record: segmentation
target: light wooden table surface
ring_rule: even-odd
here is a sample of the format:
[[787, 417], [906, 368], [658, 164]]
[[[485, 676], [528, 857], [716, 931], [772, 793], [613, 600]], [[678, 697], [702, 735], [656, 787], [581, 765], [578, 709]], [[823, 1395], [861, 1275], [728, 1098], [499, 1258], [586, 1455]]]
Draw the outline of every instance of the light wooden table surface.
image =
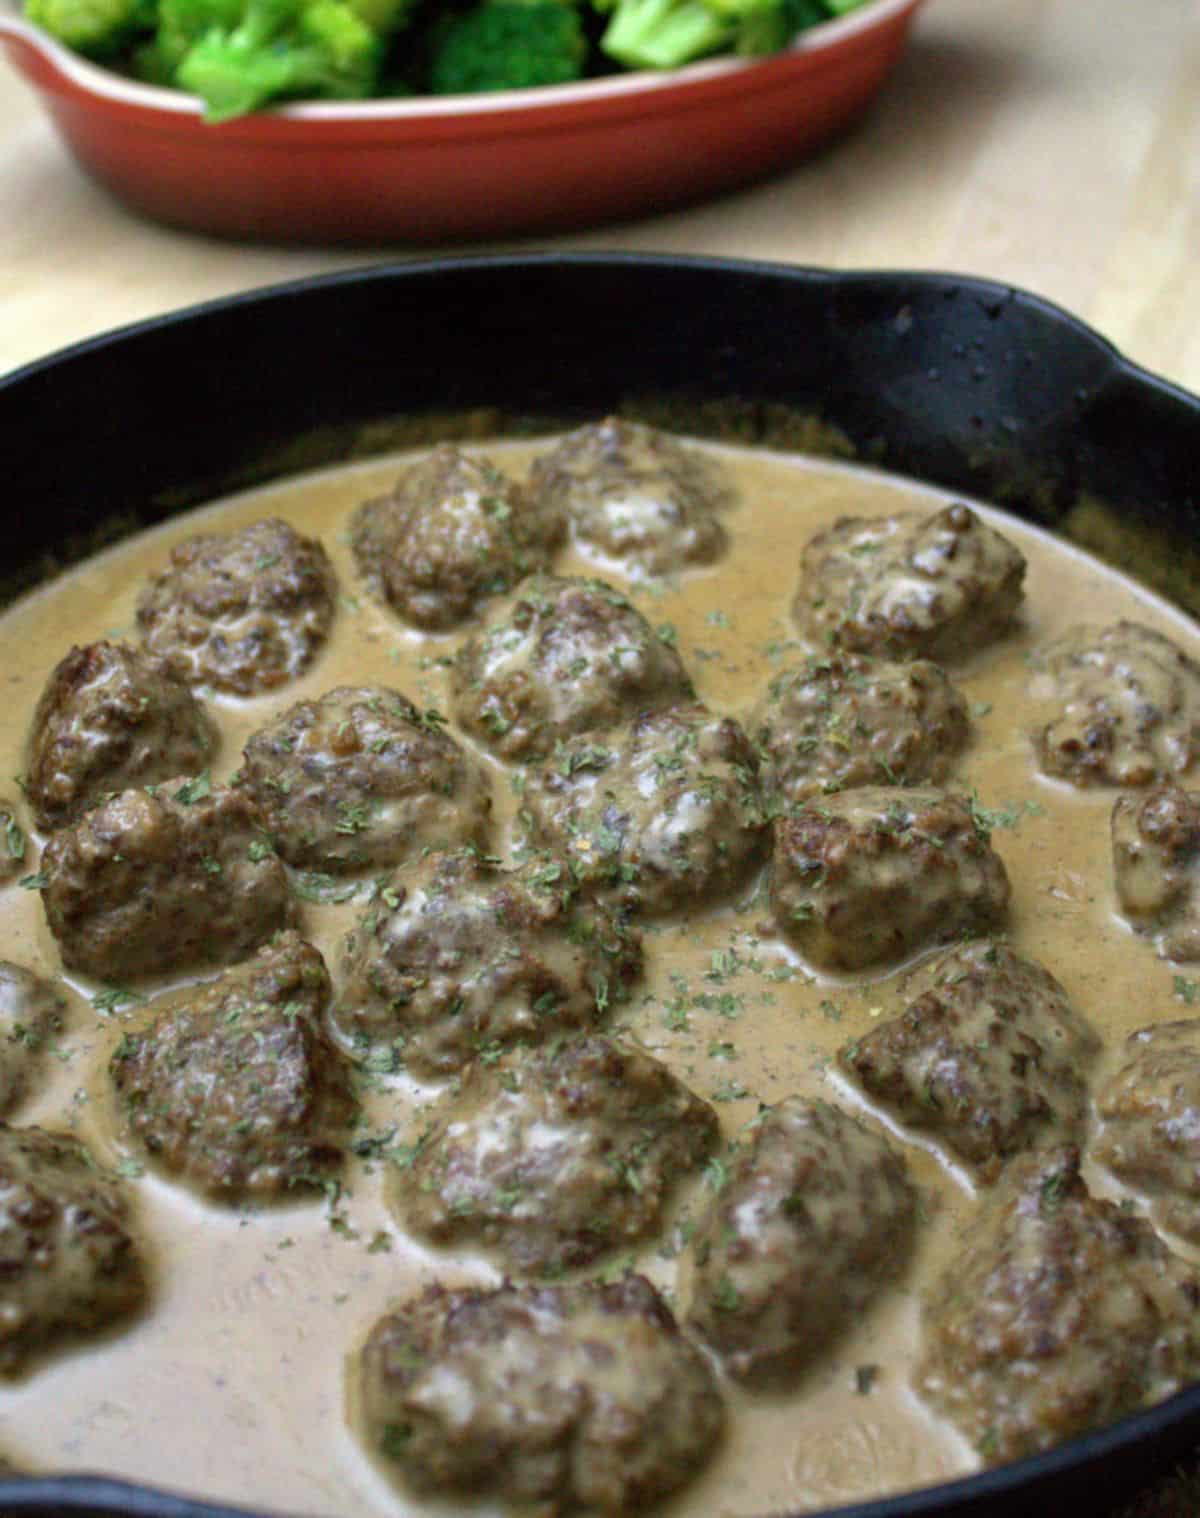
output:
[[[694, 251], [830, 266], [930, 268], [986, 275], [1036, 291], [1075, 310], [1142, 364], [1200, 391], [1200, 5], [1191, 0], [928, 0], [906, 59], [877, 106], [854, 135], [817, 160], [772, 181], [698, 209], [536, 244], [564, 248]], [[0, 59], [0, 373], [91, 333], [210, 297], [315, 272], [429, 252], [411, 247], [336, 252], [238, 247], [156, 227], [132, 217], [83, 176], [64, 152], [22, 80]]]
[[[905, 267], [974, 273], [1024, 287], [1071, 308], [1141, 364], [1200, 392], [1200, 4], [1193, 0], [928, 0], [906, 59], [867, 121], [835, 150], [772, 181], [694, 210], [535, 244], [540, 247], [702, 252], [834, 267]], [[0, 373], [92, 333], [211, 297], [309, 274], [434, 251], [409, 247], [333, 252], [238, 247], [162, 229], [133, 218], [83, 177], [66, 155], [24, 84], [0, 63]], [[1196, 1518], [1200, 1489], [1170, 1484], [1139, 1502], [1135, 1518]]]

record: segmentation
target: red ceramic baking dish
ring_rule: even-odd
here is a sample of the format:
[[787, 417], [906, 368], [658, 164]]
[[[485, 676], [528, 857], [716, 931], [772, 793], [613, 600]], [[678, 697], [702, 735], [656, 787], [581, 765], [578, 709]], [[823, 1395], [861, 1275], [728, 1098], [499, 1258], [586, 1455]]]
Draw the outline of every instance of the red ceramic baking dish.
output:
[[205, 124], [195, 98], [132, 81], [78, 57], [20, 18], [0, 0], [0, 35], [15, 65], [38, 93], [70, 151], [84, 168], [134, 210], [174, 225], [230, 237], [305, 244], [420, 242], [557, 231], [650, 213], [697, 200], [780, 169], [835, 136], [865, 110], [901, 54], [919, 0], [880, 0], [801, 34], [790, 51], [761, 61], [713, 60], [665, 73], [639, 73], [486, 96], [300, 104], [214, 126]]

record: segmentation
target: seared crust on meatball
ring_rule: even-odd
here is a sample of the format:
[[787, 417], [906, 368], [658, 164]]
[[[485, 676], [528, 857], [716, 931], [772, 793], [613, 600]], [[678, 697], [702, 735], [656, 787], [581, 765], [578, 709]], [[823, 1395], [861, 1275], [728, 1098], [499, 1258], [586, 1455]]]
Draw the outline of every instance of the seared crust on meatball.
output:
[[338, 687], [315, 701], [302, 701], [252, 736], [247, 743], [239, 783], [260, 807], [278, 852], [292, 865], [334, 871], [394, 865], [421, 851], [485, 842], [492, 804], [484, 772], [446, 731], [437, 711], [422, 712], [398, 692], [382, 687]]
[[333, 620], [337, 590], [333, 568], [321, 543], [299, 535], [284, 521], [269, 517], [228, 535], [202, 534], [172, 548], [169, 565], [149, 582], [139, 598], [137, 618], [142, 638], [150, 651], [163, 657], [184, 680], [245, 696], [277, 688], [303, 672], [323, 645]]
[[692, 687], [678, 655], [619, 591], [599, 580], [537, 576], [500, 604], [458, 653], [452, 673], [452, 704], [457, 721], [507, 761], [525, 761], [547, 757], [558, 742], [578, 734], [602, 731], [629, 719], [640, 711], [690, 700]]
[[0, 960], [0, 1117], [7, 1115], [26, 1094], [35, 1073], [43, 1063], [47, 1044], [64, 1026], [65, 1002], [58, 989], [50, 982], [17, 964]]
[[771, 884], [771, 906], [778, 929], [814, 964], [828, 969], [851, 970], [903, 958], [919, 949], [998, 924], [1006, 909], [1011, 889], [1003, 863], [993, 850], [967, 799], [934, 789], [869, 787], [849, 790], [803, 804], [793, 815], [776, 819]]
[[476, 1064], [460, 1087], [433, 1110], [410, 1163], [391, 1172], [390, 1201], [407, 1228], [439, 1245], [478, 1245], [498, 1254], [507, 1272], [550, 1275], [590, 1263], [608, 1251], [638, 1241], [656, 1227], [675, 1182], [704, 1161], [719, 1134], [716, 1113], [658, 1061], [640, 1050], [596, 1036], [556, 1041], [545, 1049], [519, 1050], [493, 1064]]
[[713, 562], [724, 550], [728, 538], [715, 512], [725, 505], [730, 493], [715, 463], [662, 431], [634, 422], [611, 417], [570, 432], [550, 452], [535, 459], [530, 476], [531, 494], [545, 509], [568, 516], [574, 536], [634, 570], [650, 575], [667, 574], [689, 565]]
[[1094, 1157], [1117, 1177], [1153, 1200], [1152, 1216], [1159, 1225], [1195, 1243], [1200, 1243], [1200, 1020], [1191, 1019], [1159, 1024], [1135, 1032], [1126, 1040], [1126, 1060], [1098, 1092], [1097, 1107], [1103, 1125], [1094, 1144]]
[[1007, 630], [1022, 599], [1025, 559], [1018, 549], [960, 502], [933, 513], [908, 512], [882, 518], [843, 518], [811, 540], [803, 551], [800, 582], [792, 609], [797, 623], [819, 646], [895, 659], [926, 658], [945, 663], [973, 653]]
[[776, 808], [790, 808], [818, 794], [868, 785], [939, 783], [947, 776], [967, 740], [969, 728], [966, 703], [938, 665], [922, 659], [901, 663], [848, 654], [818, 655], [775, 675], [747, 727], [762, 758], [762, 790]]
[[142, 1031], [124, 1033], [108, 1068], [128, 1129], [155, 1163], [216, 1200], [233, 1203], [277, 1198], [320, 1185], [342, 1166], [347, 1128], [356, 1110], [344, 1061], [322, 1032], [320, 1018], [330, 994], [330, 980], [319, 952], [293, 932], [284, 932], [249, 961], [213, 980], [173, 996]]
[[1013, 1161], [967, 1231], [967, 1243], [927, 1294], [923, 1315], [925, 1348], [914, 1379], [917, 1388], [936, 1410], [951, 1420], [990, 1465], [1038, 1452], [1170, 1395], [1200, 1375], [1200, 1282], [1193, 1268], [1169, 1252], [1145, 1221], [1089, 1194], [1079, 1172], [1078, 1151], [1068, 1146], [1034, 1151]]
[[1169, 639], [1147, 626], [1124, 620], [1108, 627], [1076, 626], [1031, 656], [1030, 695], [1034, 702], [1044, 704], [1050, 714], [1034, 728], [1033, 739], [1038, 763], [1043, 772], [1081, 786], [1144, 786], [1172, 781], [1191, 769], [1200, 750], [1200, 666]]
[[377, 1322], [360, 1357], [359, 1374], [366, 1439], [420, 1494], [485, 1493], [513, 1503], [537, 1503], [539, 1512], [556, 1513], [582, 1508], [609, 1513], [637, 1512], [694, 1476], [714, 1452], [724, 1425], [724, 1406], [712, 1373], [702, 1355], [683, 1337], [663, 1299], [642, 1276], [628, 1275], [619, 1282], [452, 1290], [436, 1286]]
[[1140, 794], [1119, 796], [1114, 806], [1111, 823], [1114, 882], [1121, 911], [1138, 931], [1154, 939], [1162, 957], [1175, 961], [1200, 961], [1200, 793], [1162, 786]]
[[534, 841], [569, 862], [573, 878], [607, 892], [647, 917], [736, 891], [763, 856], [767, 842], [767, 820], [759, 792], [757, 755], [740, 726], [730, 718], [718, 718], [696, 704], [640, 714], [631, 724], [595, 738], [580, 737], [561, 744], [545, 767], [529, 778], [523, 792], [523, 807]]
[[878, 1135], [833, 1105], [791, 1097], [759, 1113], [750, 1139], [732, 1163], [727, 1181], [701, 1220], [690, 1247], [693, 1272], [685, 1326], [702, 1337], [718, 1352], [729, 1372], [740, 1378], [795, 1371], [864, 1311], [884, 1280], [906, 1263], [916, 1199], [903, 1159]]
[[1004, 944], [979, 940], [956, 947], [916, 976], [915, 997], [901, 1016], [878, 1024], [840, 1050], [840, 1065], [871, 1097], [908, 1126], [932, 1135], [971, 1169], [976, 1181], [993, 1182], [1007, 1158], [1032, 1144], [1075, 1137], [1083, 1124], [1087, 1101], [1086, 1069], [1100, 1048], [1097, 1035], [1072, 1007], [1061, 985], [1041, 965], [1021, 957]]
[[36, 708], [29, 738], [26, 791], [38, 823], [44, 830], [65, 826], [106, 794], [204, 770], [217, 744], [216, 732], [186, 683], [163, 660], [130, 646], [103, 641], [84, 647], [73, 647], [52, 672]]
[[330, 1019], [335, 1036], [352, 1057], [384, 1070], [402, 1062], [424, 1075], [451, 1074], [483, 1054], [490, 1057], [515, 1042], [532, 1044], [594, 1023], [609, 1005], [621, 1000], [642, 967], [641, 939], [604, 905], [578, 900], [565, 865], [552, 859], [535, 858], [520, 872], [506, 871], [473, 851], [433, 855], [394, 876], [346, 939], [340, 991]]
[[474, 613], [485, 598], [511, 589], [529, 573], [543, 568], [565, 534], [562, 512], [546, 499], [528, 494], [484, 458], [470, 456], [446, 442], [406, 469], [389, 495], [363, 503], [352, 517], [351, 541], [360, 572], [404, 620], [424, 630], [449, 629]]
[[263, 841], [264, 820], [250, 799], [234, 789], [214, 786], [203, 776], [193, 779], [178, 778], [153, 788], [126, 790], [53, 836], [42, 855], [43, 906], [66, 967], [103, 979], [139, 978], [206, 964], [226, 964], [244, 957], [288, 922], [289, 896], [283, 865]]
[[127, 1205], [119, 1180], [105, 1173], [76, 1138], [35, 1127], [15, 1128], [0, 1124], [0, 1373], [11, 1375], [21, 1370], [30, 1356], [52, 1342], [101, 1329], [140, 1306], [147, 1289], [143, 1268], [128, 1228]]

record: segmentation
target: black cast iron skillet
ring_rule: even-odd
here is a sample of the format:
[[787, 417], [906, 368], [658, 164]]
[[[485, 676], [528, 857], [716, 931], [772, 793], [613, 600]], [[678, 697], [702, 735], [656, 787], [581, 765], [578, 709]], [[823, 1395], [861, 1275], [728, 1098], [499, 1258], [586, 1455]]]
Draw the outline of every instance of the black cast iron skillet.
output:
[[[235, 297], [86, 342], [0, 379], [0, 423], [8, 500], [5, 576], [10, 591], [115, 535], [237, 486], [400, 443], [472, 430], [512, 432], [628, 409], [697, 433], [791, 446], [805, 442], [998, 503], [1024, 516], [1091, 541], [1194, 609], [1192, 566], [1200, 563], [1200, 400], [1136, 368], [1077, 320], [1031, 295], [967, 277], [899, 273], [838, 274], [772, 265], [631, 255], [539, 255], [438, 260], [343, 274]], [[1200, 1446], [1200, 1384], [1153, 1409], [1040, 1456], [919, 1493], [838, 1509], [841, 1518], [1023, 1518], [1083, 1503], [1097, 1517]], [[85, 1515], [89, 1518], [248, 1518], [243, 1512], [82, 1475], [0, 1483], [0, 1515]]]

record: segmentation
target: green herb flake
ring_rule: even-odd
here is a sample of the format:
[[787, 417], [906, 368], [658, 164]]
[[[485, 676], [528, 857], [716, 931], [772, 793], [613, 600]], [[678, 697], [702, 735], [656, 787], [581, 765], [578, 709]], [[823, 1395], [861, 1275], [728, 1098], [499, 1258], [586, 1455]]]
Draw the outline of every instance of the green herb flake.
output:
[[728, 1180], [728, 1168], [723, 1160], [715, 1156], [706, 1163], [703, 1171], [704, 1179], [711, 1189], [719, 1191], [725, 1186]]
[[714, 1305], [721, 1311], [735, 1311], [740, 1307], [742, 1299], [740, 1293], [730, 1278], [725, 1274], [717, 1282], [713, 1292]]
[[319, 904], [334, 904], [343, 903], [353, 898], [359, 889], [356, 882], [339, 882], [328, 874], [317, 872], [309, 872], [293, 876], [292, 888], [301, 899]]
[[711, 1093], [711, 1099], [716, 1102], [729, 1102], [747, 1098], [751, 1094], [749, 1088], [737, 1081], [730, 1081], [722, 1084]]
[[26, 838], [15, 818], [9, 817], [5, 829], [5, 844], [7, 852], [9, 858], [15, 861], [21, 861], [25, 858], [26, 850]]
[[379, 1441], [380, 1452], [392, 1459], [403, 1459], [413, 1432], [412, 1427], [406, 1424], [387, 1424], [384, 1429]]
[[191, 805], [212, 795], [212, 785], [210, 773], [206, 770], [192, 779], [184, 782], [173, 794], [173, 799], [183, 805]]
[[141, 994], [125, 988], [113, 986], [107, 988], [92, 997], [92, 1006], [102, 1014], [107, 1015], [126, 1005], [144, 1003], [147, 999]]

